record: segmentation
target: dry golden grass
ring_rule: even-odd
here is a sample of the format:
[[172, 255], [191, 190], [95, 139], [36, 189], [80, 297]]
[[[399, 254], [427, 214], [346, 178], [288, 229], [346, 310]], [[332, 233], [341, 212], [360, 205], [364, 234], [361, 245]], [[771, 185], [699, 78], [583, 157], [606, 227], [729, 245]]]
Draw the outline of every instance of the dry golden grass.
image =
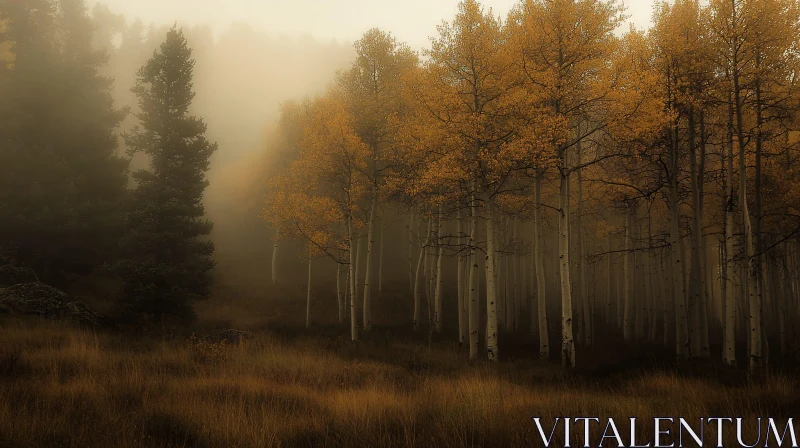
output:
[[[476, 446], [539, 446], [539, 438], [530, 417], [583, 416], [613, 417], [623, 423], [630, 415], [648, 419], [652, 416], [758, 416], [787, 417], [799, 410], [798, 379], [777, 375], [755, 383], [723, 384], [718, 380], [655, 371], [619, 374], [602, 380], [564, 371], [557, 365], [532, 362], [495, 365], [469, 363], [455, 347], [438, 344], [431, 349], [411, 342], [390, 342], [388, 347], [352, 347], [323, 338], [301, 336], [287, 340], [263, 332], [241, 346], [205, 347], [187, 343], [184, 337], [164, 338], [118, 334], [98, 334], [51, 322], [0, 320], [0, 446], [140, 447], [165, 446], [359, 446], [370, 447], [415, 446], [459, 447]], [[383, 360], [373, 354], [381, 350], [391, 353]], [[199, 354], [204, 350], [223, 353], [217, 355]]]

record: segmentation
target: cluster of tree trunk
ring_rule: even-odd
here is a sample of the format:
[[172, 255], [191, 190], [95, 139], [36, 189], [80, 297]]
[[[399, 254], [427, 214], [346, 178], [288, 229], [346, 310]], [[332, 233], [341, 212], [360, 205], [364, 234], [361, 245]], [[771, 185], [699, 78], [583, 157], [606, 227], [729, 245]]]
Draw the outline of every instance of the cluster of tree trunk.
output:
[[[716, 351], [729, 366], [744, 354], [751, 371], [766, 365], [770, 353], [791, 354], [799, 336], [794, 327], [800, 310], [797, 263], [799, 222], [795, 213], [798, 143], [795, 127], [800, 93], [795, 82], [797, 59], [793, 52], [800, 23], [797, 1], [712, 0], [707, 6], [693, 0], [658, 5], [652, 30], [613, 36], [622, 12], [613, 2], [524, 0], [503, 24], [473, 0], [464, 0], [454, 21], [444, 24], [422, 64], [387, 35], [372, 29], [356, 46], [359, 58], [326, 99], [310, 103], [295, 167], [315, 187], [304, 190], [308, 198], [325, 198], [339, 221], [319, 223], [297, 213], [272, 219], [279, 226], [307, 239], [318, 251], [338, 261], [340, 320], [350, 308], [351, 339], [370, 329], [376, 221], [382, 234], [407, 235], [407, 253], [391, 260], [407, 266], [412, 328], [441, 333], [444, 314], [452, 313], [459, 339], [474, 360], [482, 348], [490, 360], [499, 360], [500, 333], [528, 331], [539, 340], [539, 356], [550, 357], [550, 338], [558, 329], [562, 364], [575, 367], [580, 349], [595, 346], [612, 331], [631, 343], [662, 344], [673, 349], [677, 360], [709, 357]], [[274, 191], [294, 191], [298, 185], [283, 180]], [[308, 176], [310, 160], [325, 167]]]

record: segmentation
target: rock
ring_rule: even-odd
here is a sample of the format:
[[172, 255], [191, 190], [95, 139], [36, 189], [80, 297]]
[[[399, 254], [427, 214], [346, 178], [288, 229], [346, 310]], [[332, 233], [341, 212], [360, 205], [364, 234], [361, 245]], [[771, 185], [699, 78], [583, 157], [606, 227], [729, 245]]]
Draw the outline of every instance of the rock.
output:
[[31, 268], [15, 266], [11, 264], [7, 264], [0, 266], [0, 288], [25, 283], [37, 282], [38, 279], [34, 271]]
[[96, 328], [110, 328], [114, 327], [114, 323], [106, 317], [89, 309], [87, 305], [80, 301], [67, 302], [63, 312], [64, 317], [69, 319], [74, 322]]
[[234, 345], [239, 345], [242, 341], [250, 339], [253, 337], [250, 332], [232, 329], [226, 329], [203, 337], [202, 340], [214, 343], [225, 342]]
[[57, 317], [61, 315], [69, 301], [67, 294], [57, 289], [40, 282], [31, 282], [14, 285], [0, 290], [0, 307], [16, 313], [30, 315], [38, 315], [44, 317]]
[[14, 285], [0, 290], [0, 311], [8, 312], [25, 315], [35, 315], [47, 318], [58, 318], [67, 319], [74, 322], [96, 328], [108, 328], [113, 327], [113, 322], [107, 318], [89, 309], [84, 302], [76, 301], [70, 301], [68, 295], [62, 291], [40, 282], [32, 282]]

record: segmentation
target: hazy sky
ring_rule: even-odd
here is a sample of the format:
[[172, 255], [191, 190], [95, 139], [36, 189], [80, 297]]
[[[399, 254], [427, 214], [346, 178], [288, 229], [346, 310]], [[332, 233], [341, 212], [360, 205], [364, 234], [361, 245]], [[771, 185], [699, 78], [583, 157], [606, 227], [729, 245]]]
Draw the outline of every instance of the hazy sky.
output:
[[[247, 22], [254, 28], [275, 35], [299, 36], [307, 34], [321, 40], [354, 41], [369, 28], [376, 27], [389, 31], [399, 39], [418, 49], [427, 45], [428, 37], [436, 35], [436, 26], [443, 20], [452, 20], [457, 10], [458, 0], [100, 0], [116, 12], [123, 13], [128, 17], [139, 16], [146, 22], [170, 23], [176, 20], [183, 25], [209, 23], [218, 31], [232, 22]], [[652, 0], [627, 0], [625, 4], [631, 21], [639, 28], [649, 27], [652, 10]], [[518, 0], [482, 0], [483, 5], [504, 16]], [[90, 7], [99, 0], [89, 0]]]

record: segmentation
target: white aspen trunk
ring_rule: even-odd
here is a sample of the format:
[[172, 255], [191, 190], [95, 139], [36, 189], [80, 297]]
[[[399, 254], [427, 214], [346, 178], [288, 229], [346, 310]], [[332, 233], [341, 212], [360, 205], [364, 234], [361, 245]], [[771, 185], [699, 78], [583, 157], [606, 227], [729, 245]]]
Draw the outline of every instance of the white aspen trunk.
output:
[[649, 332], [648, 340], [652, 342], [657, 341], [658, 309], [658, 302], [661, 300], [660, 293], [655, 282], [655, 276], [656, 276], [654, 259], [651, 251], [646, 254], [646, 259], [648, 276], [645, 280], [649, 297], [651, 298], [647, 312], [647, 328]]
[[[426, 234], [426, 240], [427, 242], [424, 251], [424, 258], [422, 268], [422, 277], [424, 284], [423, 284], [425, 293], [426, 303], [426, 308], [428, 303], [430, 300], [431, 293], [430, 290], [430, 254], [430, 248], [427, 246], [432, 242], [431, 235], [432, 231], [431, 229], [433, 218], [431, 213], [428, 230]], [[429, 318], [430, 321], [430, 315]]]
[[773, 282], [772, 283], [774, 288], [775, 317], [778, 322], [779, 342], [780, 353], [782, 357], [787, 354], [789, 349], [787, 335], [786, 324], [787, 318], [791, 313], [790, 309], [787, 305], [789, 297], [785, 288], [785, 284], [782, 270], [778, 274], [778, 262], [776, 259], [771, 268]]
[[271, 275], [273, 284], [277, 284], [278, 280], [278, 275], [277, 266], [280, 234], [280, 230], [276, 229], [273, 245], [273, 249], [271, 267]]
[[780, 335], [781, 349], [782, 353], [786, 353], [790, 350], [789, 341], [790, 334], [788, 324], [794, 322], [796, 314], [795, 301], [794, 294], [791, 287], [791, 276], [790, 272], [792, 272], [791, 250], [787, 241], [783, 242], [783, 262], [780, 276], [782, 306], [779, 318], [781, 320]]
[[633, 313], [632, 292], [632, 261], [633, 255], [631, 247], [631, 239], [632, 211], [627, 211], [625, 218], [625, 226], [623, 270], [624, 274], [623, 299], [623, 336], [626, 341], [630, 341], [633, 339], [632, 328]]
[[519, 256], [521, 249], [519, 242], [518, 218], [515, 215], [513, 223], [513, 244], [512, 248], [513, 270], [513, 330], [518, 332], [519, 326], [519, 320], [521, 300], [521, 280], [519, 271], [520, 269], [520, 260]]
[[[701, 293], [700, 322], [699, 334], [700, 340], [700, 357], [710, 357], [709, 336], [709, 320], [710, 318], [709, 309], [711, 302], [711, 294], [714, 292], [708, 288], [713, 284], [708, 281], [708, 271], [707, 260], [708, 256], [705, 238], [701, 236], [701, 240], [700, 249], [701, 259], [699, 272], [701, 276], [701, 283], [700, 287]], [[702, 210], [701, 212], [701, 225], [702, 223]]]
[[350, 287], [351, 283], [350, 279], [351, 275], [350, 262], [350, 258], [349, 253], [352, 252], [348, 249], [347, 262], [345, 267], [343, 267], [345, 284], [343, 294], [344, 298], [345, 310], [345, 319], [349, 319], [350, 303], [350, 292], [351, 288]]
[[664, 299], [662, 302], [663, 310], [663, 345], [668, 348], [670, 344], [670, 337], [674, 331], [673, 330], [675, 319], [671, 318], [675, 308], [671, 270], [671, 264], [668, 257], [666, 264], [669, 269], [665, 269], [665, 256], [663, 250], [659, 258], [661, 277], [660, 275], [661, 288]]
[[[460, 304], [463, 317], [463, 326], [461, 334], [461, 338], [466, 345], [469, 341], [469, 302], [470, 280], [469, 274], [470, 272], [471, 255], [469, 249], [461, 255], [464, 255], [461, 261], [462, 271], [462, 300]], [[466, 242], [469, 242], [469, 235], [471, 231], [469, 228], [469, 221], [467, 220], [466, 225], [468, 227], [467, 232], [464, 237]]]
[[[743, 335], [746, 341], [746, 352], [749, 360], [749, 358], [751, 351], [751, 345], [752, 339], [749, 333], [749, 306], [748, 283], [747, 260], [740, 261], [737, 268], [738, 272], [738, 278], [740, 286], [739, 291], [739, 298], [738, 302], [739, 306], [738, 314], [740, 317], [740, 331]], [[741, 252], [746, 255], [746, 249]]]
[[343, 324], [345, 317], [345, 313], [344, 294], [341, 287], [342, 267], [342, 263], [337, 261], [337, 292], [338, 314], [338, 320], [339, 324]]
[[571, 287], [569, 250], [570, 246], [569, 233], [570, 233], [568, 216], [569, 212], [569, 175], [566, 153], [562, 158], [564, 165], [561, 169], [559, 202], [560, 206], [559, 215], [559, 252], [562, 313], [562, 365], [566, 366], [575, 367], [576, 363], [575, 347], [573, 333], [573, 319]]
[[681, 251], [681, 267], [683, 276], [684, 292], [684, 301], [686, 313], [686, 349], [687, 355], [690, 359], [692, 356], [692, 352], [691, 341], [693, 324], [691, 319], [692, 317], [690, 304], [691, 298], [690, 293], [691, 279], [689, 274], [691, 267], [691, 251], [687, 249], [686, 240], [688, 236], [682, 235], [680, 238], [679, 246]]
[[621, 332], [623, 324], [624, 318], [624, 303], [623, 299], [624, 291], [624, 252], [623, 254], [623, 269], [618, 269], [617, 275], [615, 279], [615, 282], [618, 288], [616, 298], [615, 296], [616, 315], [617, 327]]
[[677, 202], [676, 199], [673, 203], [672, 215], [670, 224], [671, 228], [670, 236], [671, 256], [673, 287], [673, 302], [675, 306], [676, 328], [676, 356], [679, 361], [686, 357], [686, 347], [688, 340], [687, 328], [686, 297], [684, 287], [684, 279], [682, 269], [682, 258], [683, 254], [681, 249], [677, 208]]
[[[582, 329], [583, 335], [581, 339], [587, 346], [593, 346], [592, 335], [592, 327], [590, 306], [587, 285], [586, 253], [585, 248], [584, 215], [582, 170], [577, 170], [578, 194], [578, 257], [579, 293], [580, 304], [582, 311]], [[582, 159], [581, 144], [577, 146], [578, 155], [578, 163], [580, 164]]]
[[537, 173], [535, 180], [534, 236], [534, 258], [537, 292], [539, 347], [540, 358], [547, 360], [550, 354], [548, 326], [546, 303], [546, 282], [543, 255], [542, 227], [541, 210], [541, 173]]
[[383, 274], [384, 242], [384, 236], [385, 230], [384, 226], [383, 219], [381, 219], [380, 224], [380, 245], [378, 259], [379, 266], [378, 267], [378, 297], [380, 298], [382, 295]]
[[[756, 370], [760, 367], [763, 356], [762, 349], [762, 306], [758, 280], [759, 276], [759, 266], [755, 254], [755, 250], [746, 193], [747, 185], [743, 115], [740, 85], [739, 48], [733, 48], [733, 69], [732, 73], [734, 104], [736, 120], [736, 133], [739, 152], [739, 161], [740, 203], [745, 241], [747, 291], [749, 303], [749, 368], [751, 372]], [[734, 8], [734, 20], [737, 13]]]
[[[768, 325], [766, 325], [768, 316], [772, 315], [772, 311], [774, 307], [772, 284], [770, 279], [769, 268], [766, 254], [755, 257], [760, 260], [759, 283], [759, 290], [761, 294], [762, 302], [761, 324], [762, 334], [762, 352], [763, 354], [762, 365], [767, 365], [769, 362], [769, 342], [767, 332]], [[759, 250], [758, 244], [756, 244], [755, 251]]]
[[[514, 309], [513, 300], [513, 260], [512, 256], [513, 248], [513, 225], [511, 217], [506, 217], [503, 229], [503, 234], [506, 238], [506, 253], [501, 253], [498, 257], [498, 273], [503, 279], [502, 286], [503, 294], [501, 295], [502, 299], [499, 303], [498, 315], [498, 319], [502, 321], [502, 326], [507, 326], [510, 330], [513, 329], [513, 313]], [[499, 242], [502, 239], [497, 239], [498, 252], [502, 252]]]
[[[725, 225], [724, 242], [722, 246], [722, 255], [721, 268], [722, 272], [721, 287], [721, 293], [725, 311], [724, 320], [724, 340], [723, 359], [726, 364], [730, 366], [737, 366], [735, 346], [736, 340], [735, 330], [736, 324], [735, 283], [733, 283], [732, 272], [733, 265], [731, 261], [734, 249], [732, 201], [726, 205], [725, 216], [726, 221]], [[728, 200], [730, 201], [732, 195], [728, 194]]]
[[525, 239], [526, 230], [525, 222], [522, 222], [520, 226], [520, 236], [519, 255], [518, 255], [520, 266], [520, 296], [523, 304], [529, 307], [530, 297], [530, 266], [529, 262], [530, 255], [528, 252]]
[[745, 198], [742, 202], [746, 243], [747, 267], [748, 281], [749, 316], [750, 338], [750, 362], [749, 366], [751, 371], [755, 371], [761, 366], [763, 355], [762, 328], [762, 300], [758, 283], [758, 262], [755, 256], [755, 251], [754, 242], [748, 207], [746, 200], [746, 193], [742, 191], [741, 195]]
[[374, 189], [373, 194], [368, 227], [367, 242], [367, 251], [365, 263], [364, 291], [363, 302], [363, 326], [365, 331], [370, 331], [372, 327], [371, 318], [371, 303], [372, 269], [373, 261], [372, 257], [374, 246], [374, 231], [376, 216], [378, 205], [378, 196], [377, 189]]
[[414, 285], [414, 301], [413, 324], [413, 330], [418, 332], [421, 317], [420, 282], [421, 284], [420, 273], [422, 270], [426, 250], [430, 240], [430, 230], [432, 219], [429, 223], [427, 238], [425, 242], [420, 249], [419, 255], [417, 263], [415, 280]]
[[695, 135], [694, 111], [690, 108], [688, 114], [688, 134], [690, 171], [691, 197], [692, 212], [691, 219], [691, 243], [690, 247], [691, 263], [688, 286], [689, 291], [688, 308], [688, 314], [690, 322], [689, 332], [690, 336], [690, 351], [692, 357], [700, 357], [702, 352], [700, 335], [702, 294], [701, 285], [702, 279], [700, 255], [702, 232], [700, 221], [700, 193], [697, 178], [698, 174]]
[[648, 209], [648, 250], [645, 255], [647, 277], [646, 279], [647, 295], [650, 299], [649, 304], [648, 317], [649, 335], [648, 339], [652, 342], [656, 341], [657, 335], [657, 316], [659, 291], [654, 284], [654, 278], [656, 274], [654, 259], [652, 228], [652, 213]]
[[468, 315], [469, 321], [469, 360], [476, 360], [478, 356], [479, 338], [479, 300], [480, 272], [477, 255], [475, 249], [475, 243], [477, 239], [477, 207], [475, 201], [475, 197], [473, 192], [471, 204], [470, 246], [469, 277], [470, 286], [469, 297], [469, 311]]
[[458, 325], [459, 345], [463, 346], [465, 339], [466, 314], [464, 305], [465, 301], [464, 275], [465, 267], [464, 262], [465, 258], [464, 253], [464, 239], [462, 233], [462, 220], [461, 211], [459, 208], [457, 218], [457, 231], [459, 252], [457, 258], [457, 288], [458, 320]]
[[413, 251], [412, 247], [413, 245], [414, 231], [414, 213], [412, 208], [409, 218], [408, 233], [408, 256], [409, 282], [409, 289], [412, 294], [414, 290], [415, 276], [415, 270], [413, 260]]
[[360, 269], [361, 265], [360, 263], [361, 259], [360, 254], [361, 256], [361, 247], [362, 235], [359, 234], [357, 237], [356, 249], [355, 268], [355, 277], [354, 279], [355, 283], [355, 287], [354, 292], [356, 297], [360, 296], [359, 295], [360, 275]]
[[350, 260], [349, 265], [349, 276], [350, 302], [349, 306], [350, 312], [351, 334], [351, 341], [358, 342], [357, 314], [355, 306], [356, 292], [355, 290], [356, 286], [355, 270], [356, 258], [356, 254], [353, 250], [354, 246], [354, 240], [355, 236], [352, 221], [352, 216], [348, 216], [348, 238], [349, 256]]
[[[505, 326], [508, 319], [506, 304], [508, 300], [507, 292], [508, 276], [505, 267], [507, 255], [502, 253], [498, 253], [495, 263], [495, 272], [497, 295], [497, 303], [498, 325]], [[503, 237], [505, 237], [505, 244], [509, 245], [508, 219], [502, 217], [497, 228], [495, 242], [498, 247], [502, 245]], [[498, 249], [496, 252], [500, 252]]]
[[507, 216], [505, 229], [506, 231], [506, 253], [499, 258], [503, 260], [502, 265], [502, 269], [504, 274], [505, 284], [504, 286], [506, 303], [505, 308], [507, 308], [505, 321], [509, 330], [513, 330], [514, 322], [514, 283], [513, 248], [514, 240], [513, 219]]
[[487, 286], [487, 335], [486, 333], [488, 360], [496, 362], [499, 361], [498, 353], [497, 306], [496, 269], [495, 235], [492, 198], [487, 193], [484, 197], [486, 206], [487, 216], [486, 224], [487, 240], [486, 272]]
[[608, 252], [606, 256], [607, 260], [607, 276], [606, 293], [607, 309], [605, 321], [608, 325], [612, 326], [616, 325], [616, 311], [614, 307], [614, 298], [613, 281], [614, 275], [612, 252], [612, 236], [610, 232], [607, 235], [607, 250]]
[[442, 229], [441, 206], [439, 206], [439, 214], [437, 238], [438, 253], [436, 267], [436, 287], [434, 299], [434, 329], [437, 333], [441, 332], [441, 316], [442, 308], [441, 303], [442, 285], [443, 281], [442, 274], [443, 245], [441, 240], [442, 236]]
[[800, 244], [800, 240], [798, 242], [789, 246], [789, 261], [791, 268], [787, 273], [789, 280], [791, 293], [796, 307], [800, 310], [800, 281], [796, 274], [798, 271], [798, 255], [797, 244]]
[[[638, 279], [639, 286], [635, 290], [633, 301], [633, 305], [635, 310], [633, 319], [634, 333], [634, 339], [641, 341], [645, 339], [644, 328], [649, 291], [647, 289], [647, 277], [649, 274], [646, 269], [646, 260], [647, 254], [643, 252], [637, 252], [637, 243], [641, 238], [641, 222], [635, 228], [635, 237], [633, 241], [634, 259], [635, 260], [633, 277], [634, 285]], [[635, 205], [633, 209], [633, 220], [638, 220], [638, 207]]]
[[307, 290], [306, 313], [306, 329], [310, 328], [311, 324], [311, 307], [312, 275], [312, 260], [309, 256], [308, 265], [308, 271]]
[[[530, 319], [529, 323], [531, 336], [537, 337], [539, 333], [538, 322], [538, 282], [536, 278], [536, 256], [535, 237], [531, 243], [531, 259], [529, 263], [530, 267], [529, 273], [531, 277], [529, 281], [530, 287], [529, 307]], [[534, 223], [532, 232], [536, 232], [536, 227]]]
[[426, 290], [426, 305], [429, 329], [431, 332], [433, 329], [433, 305], [435, 290], [435, 267], [436, 245], [435, 241], [436, 236], [435, 233], [436, 228], [432, 226], [433, 218], [431, 216], [431, 225], [429, 228], [429, 234], [428, 238], [429, 242], [429, 246], [426, 251], [425, 266]]
[[[502, 239], [502, 220], [494, 221], [494, 215], [491, 225], [494, 230], [493, 239], [494, 250], [492, 255], [493, 259], [493, 292], [495, 299], [496, 319], [498, 323], [498, 330], [504, 319], [505, 314], [503, 312], [504, 298], [502, 294], [502, 278], [501, 273], [503, 262], [503, 254], [499, 251]], [[487, 307], [489, 295], [487, 289]], [[488, 249], [488, 235], [487, 237], [487, 251]], [[487, 268], [484, 259], [484, 268]], [[487, 288], [489, 283], [487, 282]]]
[[669, 243], [670, 247], [669, 258], [673, 283], [672, 298], [675, 308], [675, 331], [676, 359], [680, 361], [686, 358], [686, 354], [688, 339], [688, 319], [686, 307], [685, 271], [683, 243], [680, 233], [680, 219], [678, 190], [679, 184], [679, 163], [678, 144], [679, 138], [677, 122], [672, 129], [672, 140], [670, 156], [671, 177], [669, 181], [669, 190], [670, 226]]

